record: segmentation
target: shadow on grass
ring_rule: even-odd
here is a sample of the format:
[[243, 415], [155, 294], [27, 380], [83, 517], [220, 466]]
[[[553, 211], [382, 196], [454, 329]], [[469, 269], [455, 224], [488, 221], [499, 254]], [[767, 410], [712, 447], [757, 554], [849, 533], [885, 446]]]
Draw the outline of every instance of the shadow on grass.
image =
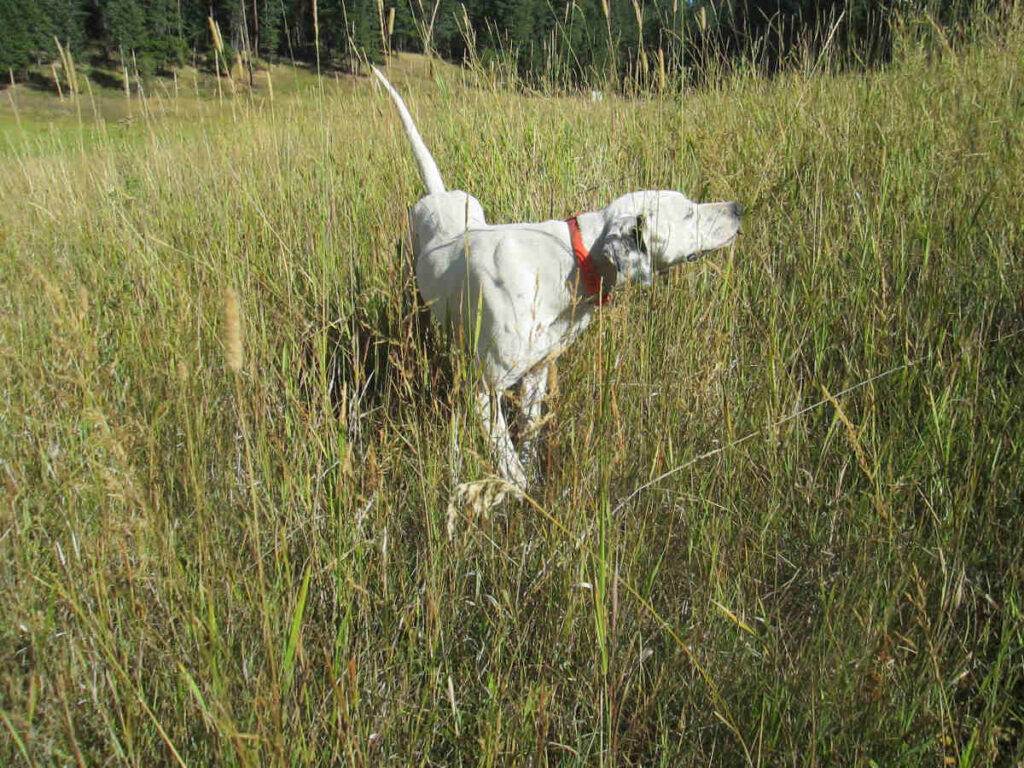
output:
[[58, 89], [55, 82], [52, 77], [37, 71], [30, 71], [24, 75], [19, 84], [23, 85], [34, 91], [49, 93], [54, 95], [58, 95]]
[[123, 89], [124, 85], [123, 78], [115, 76], [106, 71], [96, 69], [92, 69], [89, 73], [89, 79], [95, 84], [104, 89], [119, 90]]
[[[304, 353], [302, 385], [308, 396], [313, 397], [317, 382], [323, 375], [336, 418], [346, 420], [350, 432], [362, 431], [354, 422], [371, 413], [393, 418], [405, 409], [421, 412], [438, 408], [450, 410], [455, 382], [455, 370], [447, 335], [432, 321], [429, 309], [422, 300], [411, 273], [399, 285], [382, 288], [360, 288], [366, 282], [358, 272], [355, 277], [356, 297], [349, 308], [329, 307], [327, 316], [337, 318], [309, 336]], [[407, 258], [399, 245], [399, 259]]]

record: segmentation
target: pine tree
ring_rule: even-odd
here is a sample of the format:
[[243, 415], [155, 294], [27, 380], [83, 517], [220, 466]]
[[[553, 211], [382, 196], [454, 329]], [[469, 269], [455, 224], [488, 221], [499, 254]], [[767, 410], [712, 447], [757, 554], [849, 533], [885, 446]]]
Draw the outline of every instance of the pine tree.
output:
[[55, 49], [54, 38], [60, 39], [61, 44], [73, 52], [80, 52], [85, 42], [84, 20], [85, 16], [85, 4], [80, 0], [40, 0], [37, 6], [40, 22], [40, 37], [39, 44], [42, 50]]
[[144, 43], [145, 23], [145, 15], [140, 0], [106, 0], [101, 6], [108, 35], [108, 41], [115, 55], [128, 55], [133, 51], [141, 50]]
[[31, 0], [0, 0], [0, 29], [4, 30], [0, 37], [0, 67], [5, 81], [9, 70], [20, 74], [31, 61], [37, 44], [34, 29], [38, 22], [35, 3]]
[[261, 0], [258, 4], [258, 46], [257, 55], [273, 61], [281, 52], [279, 49], [282, 41], [282, 19], [284, 11], [282, 0]]
[[395, 20], [391, 40], [392, 50], [401, 51], [422, 51], [423, 43], [414, 20], [412, 9], [408, 2], [401, 2], [401, 0], [391, 0], [386, 4], [385, 13], [387, 13], [389, 8], [395, 8]]
[[177, 0], [148, 0], [144, 15], [145, 33], [145, 43], [144, 48], [146, 58], [158, 64], [173, 64], [180, 65], [184, 63], [184, 42], [181, 38], [181, 21]]

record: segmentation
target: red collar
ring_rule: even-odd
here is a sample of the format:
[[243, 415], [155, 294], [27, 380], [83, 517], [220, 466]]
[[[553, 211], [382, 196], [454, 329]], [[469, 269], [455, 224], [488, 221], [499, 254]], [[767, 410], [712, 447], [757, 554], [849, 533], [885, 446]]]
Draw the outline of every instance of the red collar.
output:
[[603, 290], [602, 279], [597, 270], [590, 253], [584, 244], [576, 215], [566, 220], [569, 228], [572, 247], [580, 273], [582, 282], [587, 296], [598, 296], [597, 305], [601, 306], [610, 302], [610, 295], [607, 290]]

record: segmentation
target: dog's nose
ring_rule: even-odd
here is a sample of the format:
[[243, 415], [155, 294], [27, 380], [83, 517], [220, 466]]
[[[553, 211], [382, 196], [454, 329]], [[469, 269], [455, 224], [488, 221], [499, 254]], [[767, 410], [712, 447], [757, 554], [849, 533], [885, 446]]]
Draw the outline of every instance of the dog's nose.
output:
[[741, 203], [736, 202], [731, 204], [731, 213], [737, 218], [741, 218], [743, 214], [743, 207]]

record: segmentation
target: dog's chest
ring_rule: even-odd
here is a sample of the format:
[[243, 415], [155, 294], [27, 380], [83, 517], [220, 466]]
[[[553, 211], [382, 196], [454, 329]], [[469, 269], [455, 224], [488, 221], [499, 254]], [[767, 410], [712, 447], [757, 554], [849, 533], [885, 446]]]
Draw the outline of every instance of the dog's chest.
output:
[[422, 294], [440, 323], [455, 325], [470, 348], [475, 350], [489, 384], [500, 389], [513, 385], [527, 372], [543, 361], [560, 353], [589, 323], [594, 310], [592, 304], [574, 302], [566, 282], [572, 267], [559, 259], [560, 253], [544, 235], [506, 231], [495, 228], [470, 232], [449, 242], [437, 244], [418, 256], [416, 268], [417, 281]]
[[591, 309], [572, 314], [566, 313], [542, 322], [522, 323], [492, 322], [484, 312], [479, 316], [477, 346], [477, 355], [483, 367], [483, 373], [488, 382], [496, 389], [508, 389], [514, 386], [525, 374], [560, 355], [588, 325], [593, 313]]

